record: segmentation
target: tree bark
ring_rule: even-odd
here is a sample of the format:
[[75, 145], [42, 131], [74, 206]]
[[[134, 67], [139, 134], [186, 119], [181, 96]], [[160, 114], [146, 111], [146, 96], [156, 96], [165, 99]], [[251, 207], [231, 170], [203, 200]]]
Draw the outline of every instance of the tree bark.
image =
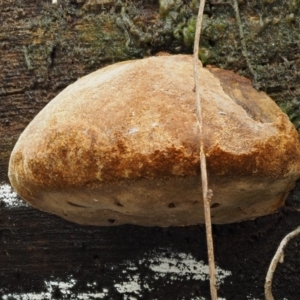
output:
[[[194, 262], [204, 262], [207, 266], [207, 257], [205, 241], [205, 228], [201, 226], [175, 227], [165, 228], [132, 226], [98, 227], [78, 225], [29, 207], [12, 208], [1, 205], [0, 225], [0, 299], [23, 299], [128, 299], [132, 298], [149, 300], [154, 299], [210, 299], [208, 279], [197, 280], [197, 275], [203, 272]], [[219, 284], [218, 296], [223, 299], [264, 299], [264, 281], [269, 264], [282, 238], [299, 224], [299, 212], [289, 209], [284, 209], [278, 213], [242, 223], [214, 226], [215, 255], [217, 266], [231, 273]], [[300, 264], [298, 247], [300, 238], [296, 237], [285, 249], [285, 263], [278, 266], [274, 277], [273, 290], [275, 299], [298, 299], [300, 284], [299, 270]], [[46, 282], [61, 281], [61, 286], [53, 286], [50, 292], [52, 297], [34, 297], [34, 293], [39, 294], [48, 290]], [[138, 290], [134, 291], [128, 289], [120, 293], [116, 287], [137, 281]], [[70, 295], [63, 293], [64, 282], [70, 283], [70, 279], [76, 280], [76, 285], [70, 289]], [[109, 290], [106, 296], [93, 298], [94, 293], [100, 293], [104, 289]], [[83, 298], [84, 292], [91, 297]]]
[[[140, 58], [163, 50], [173, 53], [191, 53], [194, 35], [198, 1], [167, 0], [154, 1], [136, 0], [129, 1], [121, 0], [62, 0], [55, 4], [50, 1], [16, 0], [1, 0], [0, 5], [0, 17], [2, 28], [0, 35], [0, 104], [0, 181], [7, 180], [7, 170], [9, 155], [19, 135], [36, 114], [60, 91], [78, 78], [106, 65], [123, 60]], [[204, 64], [214, 64], [220, 67], [230, 69], [249, 77], [253, 77], [249, 71], [249, 65], [243, 56], [239, 31], [243, 30], [250, 63], [255, 73], [254, 86], [268, 92], [282, 107], [289, 115], [297, 127], [300, 123], [299, 97], [300, 61], [298, 33], [300, 21], [299, 1], [293, 0], [287, 5], [277, 0], [262, 3], [254, 1], [242, 2], [239, 7], [241, 16], [242, 28], [239, 28], [231, 2], [209, 2], [205, 8], [201, 42], [199, 55]]]
[[[36, 114], [65, 87], [79, 78], [101, 67], [122, 60], [141, 58], [162, 51], [174, 53], [192, 53], [198, 1], [178, 0], [58, 0], [57, 4], [40, 0], [0, 0], [0, 181], [7, 181], [7, 171], [9, 156], [19, 135]], [[190, 255], [198, 261], [206, 260], [205, 232], [203, 226], [194, 226], [179, 228], [145, 228], [136, 226], [102, 227], [80, 226], [28, 207], [8, 208], [0, 196], [0, 298], [11, 294], [40, 293], [45, 292], [45, 282], [59, 278], [65, 283], [71, 276], [78, 281], [71, 290], [74, 295], [110, 290], [102, 299], [121, 299], [126, 296], [147, 299], [175, 299], [209, 297], [208, 283], [194, 278], [195, 269], [186, 270], [182, 262], [182, 255]], [[299, 47], [300, 1], [292, 0], [287, 3], [278, 0], [254, 1], [238, 1], [242, 28], [237, 25], [232, 2], [211, 1], [206, 4], [199, 55], [203, 63], [233, 70], [254, 80], [253, 72], [249, 72], [249, 61], [255, 74], [254, 87], [267, 91], [288, 114], [298, 128], [300, 122], [299, 98], [300, 60]], [[283, 208], [280, 212], [251, 221], [223, 226], [213, 226], [217, 265], [233, 274], [221, 284], [219, 292], [220, 297], [236, 299], [263, 299], [263, 284], [268, 265], [281, 238], [299, 224], [299, 210]], [[299, 296], [299, 254], [294, 243], [286, 248], [286, 263], [276, 271], [273, 286], [274, 295], [278, 298], [295, 299]], [[126, 290], [125, 296], [118, 292], [118, 286], [137, 277], [141, 294]], [[177, 271], [161, 277], [151, 269], [156, 264], [164, 265], [166, 261], [177, 262], [178, 266], [170, 264], [168, 269]], [[291, 195], [291, 204], [299, 206], [299, 187]], [[62, 290], [52, 288], [51, 296], [56, 299], [63, 299]], [[244, 57], [240, 36], [243, 29], [248, 61]], [[153, 263], [149, 260], [157, 256], [162, 260]]]

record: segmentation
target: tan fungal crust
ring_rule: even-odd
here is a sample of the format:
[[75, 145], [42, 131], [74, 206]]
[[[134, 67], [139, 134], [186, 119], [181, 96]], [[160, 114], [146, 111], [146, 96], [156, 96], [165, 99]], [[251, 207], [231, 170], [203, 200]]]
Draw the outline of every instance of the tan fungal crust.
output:
[[[153, 57], [140, 60], [118, 63], [87, 75], [68, 87], [56, 97], [38, 114], [21, 135], [11, 155], [9, 173], [11, 183], [20, 196], [39, 209], [54, 213], [76, 223], [99, 225], [116, 225], [128, 223], [149, 226], [191, 225], [203, 222], [203, 216], [199, 172], [199, 144], [198, 127], [195, 112], [192, 57], [187, 55]], [[255, 91], [248, 80], [229, 71], [209, 67], [200, 69], [205, 149], [209, 174], [209, 187], [213, 190], [212, 219], [213, 223], [227, 223], [249, 219], [272, 212], [282, 205], [289, 191], [300, 174], [300, 149], [297, 132], [286, 116], [266, 94]]]

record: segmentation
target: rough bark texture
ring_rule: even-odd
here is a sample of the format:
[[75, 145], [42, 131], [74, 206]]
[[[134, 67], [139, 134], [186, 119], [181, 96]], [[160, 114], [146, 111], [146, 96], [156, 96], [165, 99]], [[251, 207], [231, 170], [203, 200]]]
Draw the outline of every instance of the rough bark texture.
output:
[[[0, 157], [0, 180], [6, 178], [7, 164], [10, 153], [19, 135], [36, 113], [62, 89], [81, 76], [113, 62], [150, 55], [160, 50], [165, 50], [175, 53], [191, 52], [193, 40], [198, 1], [138, 1], [95, 1], [64, 0], [55, 5], [48, 1], [39, 1], [1, 0], [0, 5], [0, 17], [2, 28], [0, 35], [0, 66], [1, 70], [0, 107], [0, 134], [1, 138]], [[241, 15], [250, 61], [256, 73], [255, 86], [268, 92], [289, 114], [294, 123], [298, 126], [300, 112], [298, 106], [300, 91], [297, 85], [300, 78], [299, 66], [300, 62], [298, 35], [300, 15], [300, 1], [292, 0], [287, 4], [282, 0], [259, 2], [253, 0], [240, 4]], [[201, 45], [199, 54], [204, 64], [214, 64], [223, 68], [232, 69], [251, 78], [245, 59], [242, 54], [239, 32], [230, 1], [222, 3], [211, 2], [206, 4]]]
[[[0, 5], [0, 20], [2, 28], [0, 34], [0, 181], [6, 180], [8, 157], [19, 135], [37, 112], [62, 89], [80, 77], [112, 62], [149, 55], [161, 50], [173, 52], [191, 52], [196, 11], [194, 1], [152, 1], [100, 1], [92, 6], [81, 1], [62, 1], [56, 6], [47, 1], [27, 0], [1, 0]], [[169, 255], [174, 251], [191, 253], [198, 259], [206, 259], [203, 227], [195, 227], [160, 229], [129, 226], [106, 228], [83, 227], [28, 208], [12, 210], [1, 207], [0, 222], [0, 296], [13, 292], [21, 293], [45, 291], [44, 281], [54, 276], [64, 280], [72, 274], [78, 281], [73, 293], [88, 291], [87, 282], [96, 281], [101, 287], [109, 287], [112, 294], [103, 299], [125, 299], [113, 288], [115, 279], [125, 280], [122, 274], [124, 261], [132, 260], [139, 269], [143, 281], [150, 283], [152, 290], [142, 289], [143, 299], [193, 299], [200, 295], [209, 298], [208, 280], [204, 285], [188, 277], [174, 281], [169, 277], [156, 279], [139, 261], [145, 252], [155, 250]], [[257, 74], [256, 86], [266, 90], [288, 113], [297, 126], [299, 119], [299, 52], [299, 1], [247, 1], [240, 4], [241, 15], [251, 62]], [[299, 225], [299, 212], [293, 209], [245, 223], [214, 227], [214, 235], [217, 265], [232, 271], [233, 275], [222, 286], [218, 296], [228, 299], [263, 299], [263, 284], [268, 265], [282, 237]], [[232, 6], [211, 1], [206, 7], [200, 55], [203, 62], [234, 70], [244, 75], [249, 74], [245, 60], [241, 53], [239, 34]], [[299, 238], [287, 248], [285, 263], [279, 267], [275, 274], [273, 290], [276, 299], [294, 300], [299, 298]], [[299, 190], [295, 190], [289, 201], [293, 205], [299, 204]], [[59, 289], [53, 289], [52, 298], [63, 299]], [[127, 297], [137, 295], [128, 292]]]
[[[78, 282], [71, 288], [72, 298], [62, 294], [62, 288], [57, 287], [51, 291], [52, 299], [78, 299], [82, 293], [102, 292], [103, 287], [109, 291], [107, 295], [96, 299], [130, 299], [129, 297], [148, 300], [159, 299], [172, 299], [176, 300], [189, 299], [209, 299], [209, 282], [194, 279], [188, 271], [183, 277], [171, 272], [162, 277], [150, 269], [153, 252], [160, 256], [172, 258], [175, 253], [182, 253], [190, 255], [196, 259], [207, 262], [204, 227], [198, 226], [161, 228], [153, 227], [124, 226], [112, 227], [90, 227], [70, 223], [59, 218], [30, 208], [8, 209], [3, 206], [0, 221], [0, 259], [1, 263], [0, 274], [0, 299], [21, 299], [16, 297], [2, 298], [4, 295], [46, 292], [45, 281], [55, 281], [59, 278], [63, 283], [73, 278]], [[219, 287], [218, 294], [220, 298], [237, 300], [254, 299], [264, 299], [263, 291], [264, 281], [269, 264], [282, 238], [299, 225], [300, 213], [287, 208], [276, 214], [237, 224], [213, 226], [216, 263], [221, 268], [232, 272]], [[279, 265], [275, 273], [272, 288], [275, 299], [297, 300], [299, 296], [300, 280], [299, 271], [299, 236], [286, 247], [284, 263]], [[134, 280], [138, 275], [141, 291], [119, 293], [114, 285]], [[182, 259], [179, 254], [176, 259], [179, 268], [183, 267]], [[169, 264], [170, 270], [177, 266]], [[95, 299], [91, 297], [83, 299]]]

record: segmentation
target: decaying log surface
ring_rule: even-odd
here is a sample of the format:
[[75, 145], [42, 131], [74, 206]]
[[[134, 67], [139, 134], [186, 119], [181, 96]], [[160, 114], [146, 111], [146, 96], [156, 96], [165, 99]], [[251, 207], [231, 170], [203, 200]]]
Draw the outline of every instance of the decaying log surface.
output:
[[[105, 1], [63, 0], [52, 6], [51, 1], [31, 0], [1, 0], [0, 6], [0, 182], [7, 179], [7, 166], [10, 153], [20, 133], [37, 113], [62, 89], [80, 77], [110, 63], [152, 55], [161, 50], [176, 53], [191, 53], [197, 7], [194, 1]], [[153, 251], [171, 259], [174, 253], [183, 253], [191, 255], [196, 259], [206, 261], [206, 250], [203, 226], [179, 228], [146, 228], [134, 226], [106, 227], [89, 227], [77, 225], [27, 207], [10, 209], [2, 205], [0, 209], [0, 298], [11, 293], [37, 293], [45, 291], [45, 281], [58, 280], [65, 282], [71, 277], [78, 281], [72, 288], [72, 293], [101, 292], [105, 289], [109, 290], [102, 299], [124, 299], [130, 296], [145, 299], [195, 299], [209, 296], [208, 280], [204, 283], [189, 276], [173, 278], [174, 272], [158, 278], [147, 262]], [[251, 64], [257, 75], [256, 87], [265, 89], [288, 113], [297, 126], [300, 114], [299, 103], [300, 58], [299, 53], [299, 1], [294, 0], [288, 1], [278, 0], [262, 2], [251, 0], [240, 3], [240, 12]], [[262, 299], [264, 280], [269, 263], [282, 237], [299, 225], [299, 211], [284, 208], [281, 212], [252, 221], [213, 227], [217, 265], [221, 268], [232, 272], [220, 287], [219, 296], [228, 299]], [[242, 51], [232, 3], [210, 1], [206, 6], [200, 56], [203, 62], [234, 70], [251, 78]], [[274, 296], [279, 299], [298, 299], [300, 289], [298, 238], [287, 247], [285, 263], [276, 270], [273, 286]], [[133, 281], [137, 275], [142, 289], [138, 294], [134, 292], [119, 293], [117, 287], [128, 281]], [[62, 291], [54, 287], [51, 291], [53, 298], [62, 299]], [[293, 195], [292, 204], [299, 202], [299, 190]], [[180, 266], [182, 257], [176, 256]], [[96, 282], [96, 287], [87, 286]]]
[[[99, 68], [117, 61], [144, 57], [162, 50], [174, 53], [191, 53], [195, 27], [198, 1], [186, 1], [180, 0], [172, 1], [114, 0], [110, 1], [94, 0], [62, 0], [55, 4], [50, 1], [16, 0], [1, 0], [0, 5], [1, 30], [0, 35], [0, 139], [0, 181], [6, 179], [7, 167], [9, 155], [20, 133], [32, 119], [58, 92], [78, 78]], [[282, 0], [259, 2], [254, 0], [240, 3], [241, 19], [249, 58], [256, 75], [255, 86], [268, 92], [288, 113], [296, 125], [300, 122], [299, 97], [300, 63], [298, 35], [300, 23], [300, 1], [291, 0], [288, 5]], [[214, 64], [220, 67], [234, 70], [251, 78], [247, 64], [242, 54], [239, 31], [231, 1], [217, 2], [211, 1], [206, 5], [203, 24], [202, 37], [199, 54], [204, 64]]]
[[[209, 285], [208, 278], [204, 281], [194, 277], [200, 270], [184, 264], [185, 256], [192, 260], [207, 262], [205, 239], [205, 230], [203, 226], [175, 227], [166, 228], [129, 226], [105, 227], [82, 226], [70, 223], [54, 216], [26, 207], [16, 209], [2, 207], [0, 219], [0, 298], [11, 294], [15, 295], [46, 292], [46, 282], [53, 281], [69, 282], [71, 277], [77, 283], [69, 290], [76, 300], [84, 293], [89, 293], [91, 298], [96, 292], [100, 293], [104, 289], [108, 290], [107, 295], [95, 299], [126, 299], [131, 296], [137, 299], [200, 299], [209, 299]], [[276, 214], [238, 224], [214, 226], [215, 253], [217, 266], [232, 273], [223, 280], [218, 291], [218, 296], [227, 299], [264, 299], [263, 288], [266, 271], [282, 237], [299, 224], [300, 213], [290, 209], [284, 209]], [[299, 295], [300, 281], [299, 271], [300, 266], [298, 246], [300, 240], [298, 236], [285, 250], [285, 263], [277, 267], [273, 283], [273, 292], [276, 299], [297, 299]], [[125, 283], [136, 282], [141, 288], [135, 292], [129, 290], [121, 292], [116, 287]], [[51, 289], [52, 299], [68, 299], [62, 297], [63, 286]], [[161, 258], [153, 262], [153, 257]], [[165, 269], [165, 273], [158, 268]]]

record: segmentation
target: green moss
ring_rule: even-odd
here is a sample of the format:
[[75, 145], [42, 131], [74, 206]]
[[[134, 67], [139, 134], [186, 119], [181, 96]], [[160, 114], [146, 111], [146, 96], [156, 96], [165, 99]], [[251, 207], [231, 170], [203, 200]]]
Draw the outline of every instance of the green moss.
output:
[[[106, 5], [78, 6], [70, 4], [65, 0], [62, 7], [47, 6], [42, 10], [40, 15], [30, 20], [30, 30], [35, 32], [32, 42], [23, 48], [24, 62], [29, 70], [34, 70], [40, 79], [47, 75], [46, 69], [52, 66], [53, 51], [58, 48], [67, 55], [74, 55], [78, 64], [84, 65], [86, 73], [112, 62], [151, 55], [161, 50], [165, 50], [174, 53], [192, 53], [198, 5], [199, 1], [168, 0], [152, 1], [142, 1], [136, 0], [111, 2]], [[300, 80], [300, 61], [299, 56], [300, 0], [291, 0], [287, 3], [282, 0], [276, 0], [259, 2], [252, 0], [239, 3], [240, 13], [248, 57], [257, 77], [254, 87], [266, 91], [279, 105], [285, 109], [295, 125], [299, 127], [299, 119], [298, 106], [293, 104], [294, 99], [300, 100], [300, 92], [298, 88]], [[227, 4], [221, 5], [216, 5], [212, 2], [206, 5], [202, 28], [199, 56], [204, 64], [213, 64], [222, 68], [229, 69], [250, 78], [252, 76], [242, 51], [239, 31], [232, 6]], [[150, 5], [149, 10], [153, 13], [145, 13], [145, 5]], [[68, 26], [71, 21], [73, 27]]]
[[162, 17], [166, 17], [167, 15], [171, 13], [171, 14], [175, 12], [176, 13], [183, 4], [183, 1], [179, 0], [159, 0], [159, 12]]
[[199, 50], [199, 57], [203, 65], [205, 65], [209, 63], [213, 63], [213, 57], [216, 55], [209, 49], [204, 47], [200, 47]]
[[282, 102], [280, 106], [283, 111], [284, 112], [288, 115], [290, 119], [293, 123], [299, 132], [300, 130], [300, 97], [295, 97], [290, 101]]
[[128, 35], [125, 35], [123, 30], [118, 27], [118, 23], [116, 20], [116, 18], [109, 15], [104, 16], [98, 16], [88, 22], [83, 26], [78, 26], [77, 33], [78, 39], [77, 41], [78, 45], [89, 45], [89, 52], [90, 57], [89, 60], [96, 60], [100, 58], [104, 60], [109, 59], [108, 54], [112, 60], [123, 60], [129, 57], [130, 52], [128, 48], [127, 39], [128, 41]]
[[299, 10], [300, 4], [300, 0], [290, 0], [288, 3], [290, 12], [295, 12]]
[[47, 68], [51, 66], [52, 62], [52, 54], [56, 45], [55, 42], [49, 41], [48, 43], [42, 44], [35, 44], [23, 47], [24, 60], [28, 70], [32, 70], [38, 68], [44, 67]]
[[182, 30], [183, 42], [185, 46], [186, 47], [190, 49], [193, 47], [195, 34], [196, 26], [196, 17], [191, 17], [188, 21], [186, 25]]

